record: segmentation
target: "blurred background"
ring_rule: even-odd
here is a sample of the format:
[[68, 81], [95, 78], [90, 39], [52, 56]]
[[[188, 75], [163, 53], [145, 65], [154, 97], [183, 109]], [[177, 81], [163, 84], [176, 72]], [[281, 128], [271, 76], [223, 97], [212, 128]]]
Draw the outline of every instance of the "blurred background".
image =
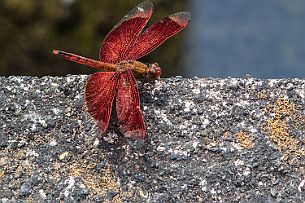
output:
[[[305, 78], [305, 0], [299, 0], [229, 0], [177, 0], [173, 1], [163, 0], [153, 0], [154, 6], [154, 12], [149, 25], [161, 18], [179, 11], [190, 11], [192, 15], [192, 20], [189, 26], [184, 30], [170, 39], [153, 52], [139, 61], [148, 62], [158, 62], [163, 69], [163, 77], [179, 75], [190, 77], [196, 76], [203, 77], [243, 77], [249, 74], [254, 77], [263, 78], [285, 78], [290, 77]], [[35, 76], [77, 74], [87, 74], [94, 73], [94, 69], [79, 65], [62, 59], [51, 54], [53, 49], [63, 50], [98, 60], [98, 53], [102, 40], [115, 24], [130, 10], [143, 0], [51, 0], [1, 0], [0, 9], [0, 75], [30, 75]]]

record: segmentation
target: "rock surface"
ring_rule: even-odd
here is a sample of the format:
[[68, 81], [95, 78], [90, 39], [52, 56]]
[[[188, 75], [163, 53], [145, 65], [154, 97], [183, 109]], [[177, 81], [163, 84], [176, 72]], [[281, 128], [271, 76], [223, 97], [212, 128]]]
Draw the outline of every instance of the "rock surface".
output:
[[83, 99], [84, 86], [88, 76], [68, 76], [64, 77], [0, 77], [0, 202], [18, 201], [47, 202], [146, 202], [305, 202], [305, 80], [296, 79], [262, 80], [251, 78], [229, 78], [225, 79], [201, 78], [186, 79], [179, 77], [164, 79], [145, 84], [141, 90], [141, 103], [149, 137], [142, 146], [136, 146], [121, 135], [114, 115], [106, 135], [103, 139], [95, 123], [85, 110]]

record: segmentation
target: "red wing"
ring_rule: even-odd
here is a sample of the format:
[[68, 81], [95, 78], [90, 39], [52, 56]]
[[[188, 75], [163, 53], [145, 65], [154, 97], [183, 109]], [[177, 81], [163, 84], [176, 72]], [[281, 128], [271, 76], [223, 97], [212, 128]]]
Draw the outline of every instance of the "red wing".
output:
[[146, 136], [146, 131], [144, 121], [140, 107], [140, 100], [138, 87], [135, 79], [131, 70], [126, 71], [121, 73], [120, 77], [118, 81], [117, 87], [118, 93], [117, 91], [116, 104], [117, 116], [120, 124], [121, 130], [125, 137], [134, 138], [139, 138], [144, 139]]
[[100, 60], [104, 62], [113, 63], [126, 59], [126, 52], [143, 29], [150, 18], [152, 14], [153, 10], [153, 5], [150, 0], [146, 0], [137, 6], [121, 19], [121, 20], [108, 34], [105, 38], [101, 46], [100, 53]]
[[189, 12], [180, 12], [175, 14], [168, 16], [157, 22], [152, 25], [139, 35], [137, 39], [127, 52], [128, 54], [127, 59], [131, 59], [135, 60], [142, 57], [146, 55], [155, 49], [163, 43], [167, 39], [174, 35], [186, 27], [190, 21], [191, 17]]
[[112, 109], [112, 106], [115, 95], [117, 80], [118, 82], [118, 77], [117, 72], [99, 72], [92, 74], [89, 79], [86, 86], [85, 93], [85, 98], [86, 104], [88, 111], [97, 122], [98, 125], [104, 134], [107, 129], [109, 122]]

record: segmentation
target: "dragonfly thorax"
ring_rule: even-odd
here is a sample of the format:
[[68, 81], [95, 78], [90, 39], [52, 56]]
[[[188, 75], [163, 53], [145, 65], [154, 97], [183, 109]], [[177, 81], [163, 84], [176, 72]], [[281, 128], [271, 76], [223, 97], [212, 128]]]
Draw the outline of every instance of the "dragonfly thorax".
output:
[[127, 70], [130, 69], [132, 70], [135, 77], [135, 78], [140, 79], [156, 79], [160, 78], [161, 73], [161, 69], [157, 63], [149, 64], [148, 65], [138, 61], [130, 60], [126, 60], [118, 63], [117, 71], [118, 71], [122, 72]]

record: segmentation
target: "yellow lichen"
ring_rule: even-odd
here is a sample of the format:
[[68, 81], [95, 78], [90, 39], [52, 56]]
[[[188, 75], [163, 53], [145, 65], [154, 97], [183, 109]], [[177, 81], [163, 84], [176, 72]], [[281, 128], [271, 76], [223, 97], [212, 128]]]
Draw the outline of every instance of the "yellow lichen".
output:
[[269, 97], [268, 96], [265, 92], [258, 92], [257, 94], [257, 98], [261, 100], [265, 100]]
[[99, 175], [88, 174], [86, 178], [86, 182], [88, 186], [91, 190], [93, 190], [99, 194], [104, 196], [108, 194], [107, 193], [111, 191], [119, 193], [120, 189], [118, 183], [114, 180], [112, 171], [108, 168], [104, 168], [101, 173], [102, 175], [103, 176]]
[[61, 175], [60, 171], [62, 168], [63, 167], [61, 163], [55, 162], [53, 165], [54, 172], [52, 174], [52, 178], [53, 178], [58, 181], [60, 180], [62, 175]]
[[249, 133], [246, 133], [242, 131], [240, 133], [239, 131], [236, 135], [236, 137], [241, 146], [245, 148], [249, 149], [253, 147], [253, 135]]
[[26, 199], [26, 203], [33, 203], [34, 201], [33, 200], [33, 196], [32, 195], [28, 195], [30, 196]]
[[5, 176], [5, 172], [1, 170], [0, 173], [0, 178], [4, 177]]
[[63, 152], [63, 153], [59, 155], [59, 159], [62, 160], [68, 156], [69, 154], [69, 152], [65, 151], [67, 152]]
[[122, 202], [120, 192], [120, 188], [118, 184], [114, 178], [113, 173], [110, 168], [106, 167], [100, 170], [102, 171], [98, 172], [94, 172], [92, 169], [96, 168], [97, 163], [85, 164], [80, 165], [79, 163], [74, 163], [69, 167], [70, 175], [76, 177], [82, 177], [84, 180], [86, 185], [89, 189], [90, 191], [102, 196], [107, 196], [108, 192], [113, 191], [111, 192], [116, 192], [118, 195], [115, 196], [112, 201], [117, 203]]
[[288, 100], [283, 98], [280, 98], [276, 100], [274, 108], [275, 116], [276, 119], [280, 119], [284, 117], [285, 116], [290, 116], [296, 112], [296, 109], [294, 104], [289, 102]]
[[30, 174], [33, 172], [33, 166], [30, 161], [26, 160], [25, 160], [20, 163], [18, 163], [18, 166], [15, 171], [15, 177], [19, 177], [23, 174], [29, 175]]
[[272, 141], [276, 143], [279, 148], [279, 149], [283, 150], [290, 149], [296, 149], [298, 144], [298, 141], [289, 135], [288, 131], [287, 122], [285, 121], [274, 119], [270, 119], [268, 122], [268, 124], [269, 136]]
[[294, 156], [293, 159], [297, 156], [305, 156], [305, 151], [302, 145], [302, 141], [295, 138], [289, 133], [289, 129], [293, 128], [294, 124], [300, 122], [299, 118], [301, 118], [300, 114], [297, 110], [296, 106], [288, 101], [288, 99], [280, 98], [276, 100], [274, 105], [268, 108], [271, 118], [267, 122], [267, 128], [269, 137], [277, 146], [281, 151], [284, 151], [284, 159], [288, 159], [289, 157]]

